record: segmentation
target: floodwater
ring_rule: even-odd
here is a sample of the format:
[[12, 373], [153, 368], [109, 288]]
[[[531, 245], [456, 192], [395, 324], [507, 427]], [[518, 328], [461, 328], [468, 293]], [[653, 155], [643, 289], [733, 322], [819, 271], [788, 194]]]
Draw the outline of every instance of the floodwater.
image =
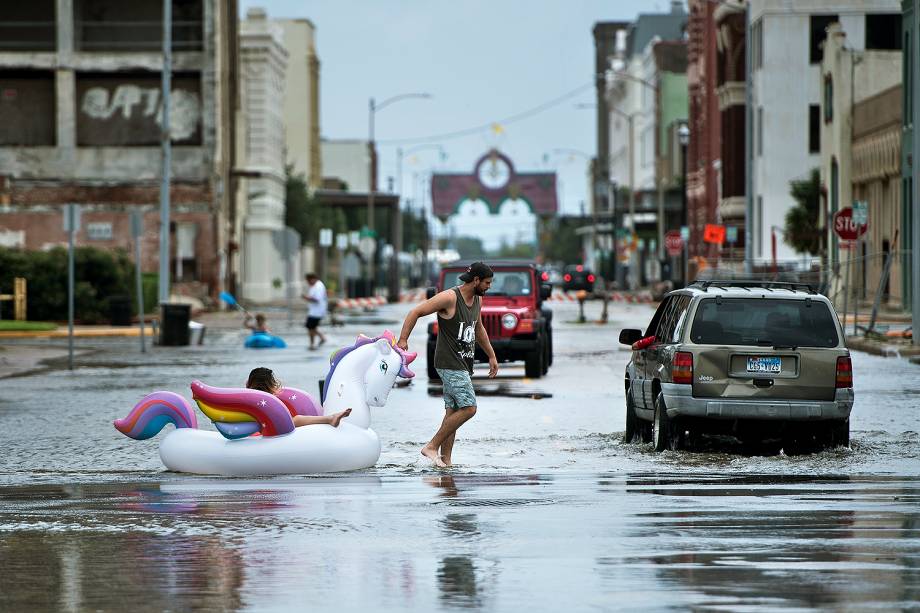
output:
[[[96, 350], [77, 359], [78, 371], [57, 370], [0, 381], [0, 610], [281, 610], [310, 608], [343, 610], [558, 610], [675, 609], [728, 610], [920, 608], [920, 368], [903, 361], [854, 353], [856, 400], [850, 448], [803, 456], [750, 456], [729, 449], [655, 454], [648, 445], [623, 445], [623, 370], [629, 355], [615, 344], [620, 327], [644, 327], [652, 312], [646, 305], [617, 306], [608, 326], [577, 325], [573, 306], [555, 307], [556, 359], [546, 379], [525, 381], [522, 367], [503, 368], [499, 382], [481, 381], [480, 411], [458, 434], [452, 470], [436, 471], [417, 452], [441, 421], [441, 399], [428, 388], [424, 365], [424, 324], [419, 323], [410, 348], [421, 350], [413, 383], [392, 391], [386, 407], [374, 410], [372, 427], [380, 434], [384, 451], [375, 469], [340, 475], [231, 479], [166, 473], [157, 455], [158, 438], [141, 442], [125, 438], [110, 425], [147, 392], [164, 388], [190, 396], [187, 385], [195, 378], [217, 386], [240, 386], [253, 366], [270, 366], [285, 383], [314, 392], [328, 365], [328, 351], [307, 352], [302, 330], [271, 322], [292, 346], [282, 351], [243, 351], [237, 330], [209, 329], [204, 347], [157, 348], [142, 356], [133, 340], [80, 341], [80, 347]], [[331, 330], [331, 346], [349, 345], [357, 333], [379, 334], [384, 326], [363, 324]], [[396, 331], [406, 306], [381, 310]]]

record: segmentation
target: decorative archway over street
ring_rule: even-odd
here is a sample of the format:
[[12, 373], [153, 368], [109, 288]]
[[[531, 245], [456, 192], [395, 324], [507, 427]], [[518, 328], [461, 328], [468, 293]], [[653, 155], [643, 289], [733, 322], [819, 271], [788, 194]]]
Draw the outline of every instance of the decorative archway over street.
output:
[[477, 161], [471, 174], [453, 173], [433, 173], [431, 188], [434, 215], [443, 222], [456, 213], [465, 202], [483, 202], [488, 206], [490, 214], [496, 215], [505, 201], [521, 201], [526, 203], [533, 214], [540, 218], [548, 218], [556, 215], [558, 208], [556, 189], [556, 176], [554, 172], [517, 172], [510, 158], [496, 149], [492, 149]]

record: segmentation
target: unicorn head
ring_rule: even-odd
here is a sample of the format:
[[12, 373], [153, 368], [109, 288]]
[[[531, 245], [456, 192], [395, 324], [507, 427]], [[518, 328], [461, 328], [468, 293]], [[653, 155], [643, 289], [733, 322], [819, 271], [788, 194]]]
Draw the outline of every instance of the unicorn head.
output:
[[[415, 376], [408, 366], [415, 358], [416, 354], [403, 351], [396, 344], [396, 340], [392, 332], [386, 331], [380, 337], [374, 338], [359, 335], [354, 346], [339, 350], [331, 357], [331, 367], [324, 386], [323, 405], [325, 414], [345, 408], [353, 408], [353, 413], [346, 421], [367, 428], [370, 420], [366, 407], [383, 407], [397, 378], [411, 378]], [[357, 405], [359, 398], [364, 406]]]

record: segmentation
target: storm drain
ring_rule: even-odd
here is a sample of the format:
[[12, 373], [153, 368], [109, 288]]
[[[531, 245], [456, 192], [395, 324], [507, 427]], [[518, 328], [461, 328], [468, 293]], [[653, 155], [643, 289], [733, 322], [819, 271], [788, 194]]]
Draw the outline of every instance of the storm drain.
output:
[[553, 504], [557, 501], [549, 499], [449, 499], [435, 501], [430, 504], [456, 507], [507, 507], [533, 505], [544, 505]]

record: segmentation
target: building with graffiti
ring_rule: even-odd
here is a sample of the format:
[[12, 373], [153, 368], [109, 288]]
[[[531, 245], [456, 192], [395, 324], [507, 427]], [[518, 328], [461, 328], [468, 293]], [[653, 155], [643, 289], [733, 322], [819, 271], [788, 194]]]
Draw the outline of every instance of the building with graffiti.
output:
[[[142, 269], [151, 273], [158, 270], [159, 206], [163, 104], [161, 93], [162, 2], [123, 2], [119, 0], [84, 0], [73, 2], [34, 0], [27, 3], [0, 2], [0, 179], [0, 245], [40, 250], [67, 243], [62, 222], [62, 204], [74, 203], [82, 205], [82, 226], [76, 237], [77, 244], [111, 249], [132, 247], [129, 214], [138, 208], [144, 212]], [[237, 3], [227, 0], [193, 0], [174, 4], [172, 19], [173, 72], [169, 106], [172, 156], [170, 269], [180, 292], [214, 296], [233, 277], [226, 258], [236, 243], [232, 235], [234, 120], [237, 104]]]

